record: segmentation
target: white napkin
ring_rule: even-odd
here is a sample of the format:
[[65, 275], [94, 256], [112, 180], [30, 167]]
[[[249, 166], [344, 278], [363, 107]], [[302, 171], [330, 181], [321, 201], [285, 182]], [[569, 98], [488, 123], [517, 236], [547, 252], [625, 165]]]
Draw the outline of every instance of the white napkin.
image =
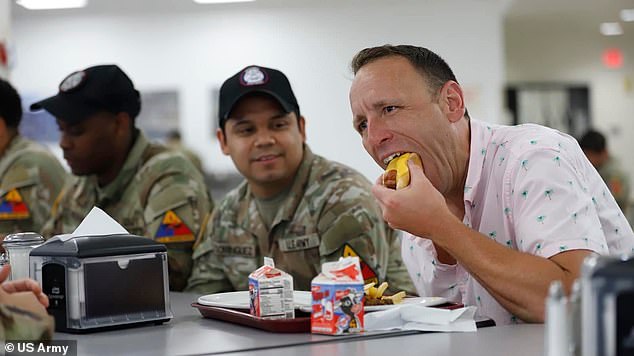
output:
[[127, 230], [105, 212], [101, 209], [97, 207], [93, 207], [72, 234], [59, 235], [59, 240], [66, 241], [79, 236], [103, 236], [117, 234], [129, 234]]
[[405, 304], [388, 310], [369, 313], [365, 314], [364, 328], [369, 331], [378, 330], [411, 330], [430, 331], [453, 332], [474, 332], [477, 330], [474, 318], [476, 310], [476, 306], [465, 307], [452, 310], [436, 308], [426, 307], [414, 304]]

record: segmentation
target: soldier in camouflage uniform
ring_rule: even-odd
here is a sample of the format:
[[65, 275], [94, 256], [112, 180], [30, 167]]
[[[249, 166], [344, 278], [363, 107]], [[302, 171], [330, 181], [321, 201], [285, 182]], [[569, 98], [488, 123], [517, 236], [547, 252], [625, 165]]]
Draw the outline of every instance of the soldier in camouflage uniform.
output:
[[24, 280], [4, 282], [10, 272], [9, 266], [5, 265], [0, 271], [0, 282], [2, 285], [0, 288], [0, 341], [13, 340], [43, 341], [52, 339], [54, 327], [54, 321], [52, 317], [47, 314], [48, 298], [42, 293], [41, 288], [37, 282], [33, 280]]
[[610, 190], [621, 210], [627, 217], [627, 212], [629, 203], [630, 189], [629, 177], [621, 167], [616, 158], [612, 157], [609, 153], [605, 136], [599, 132], [594, 130], [588, 130], [579, 140], [580, 146], [592, 164], [597, 170], [604, 181]]
[[205, 213], [213, 207], [200, 172], [181, 154], [172, 151], [163, 146], [150, 143], [141, 131], [135, 128], [134, 121], [140, 110], [139, 94], [128, 77], [119, 67], [112, 65], [92, 67], [73, 73], [62, 81], [57, 95], [34, 104], [31, 109], [44, 108], [56, 117], [62, 135], [60, 145], [75, 177], [64, 188], [53, 208], [52, 214], [43, 231], [45, 237], [73, 231], [93, 206], [98, 206], [125, 227], [130, 233], [152, 238], [158, 242], [166, 244], [168, 250], [170, 290], [182, 290], [185, 286], [192, 267], [192, 247]]
[[29, 231], [40, 232], [49, 215], [53, 203], [63, 186], [67, 175], [60, 163], [53, 155], [42, 146], [24, 138], [18, 133], [18, 129], [22, 115], [21, 99], [16, 90], [7, 82], [0, 78], [0, 231], [0, 241], [9, 233]]
[[310, 290], [311, 280], [320, 272], [322, 263], [335, 260], [342, 256], [358, 256], [361, 261], [362, 272], [366, 282], [390, 281], [394, 289], [414, 290], [400, 256], [400, 241], [394, 231], [390, 230], [382, 220], [380, 211], [370, 192], [371, 185], [362, 175], [350, 168], [312, 153], [305, 143], [304, 118], [299, 115], [299, 107], [286, 76], [275, 69], [252, 66], [244, 69], [224, 82], [220, 92], [220, 129], [216, 132], [223, 152], [230, 156], [246, 180], [226, 196], [207, 223], [194, 252], [194, 268], [186, 290], [205, 293], [248, 289], [248, 274], [263, 264], [263, 256], [274, 257], [276, 266], [293, 275], [295, 290]]

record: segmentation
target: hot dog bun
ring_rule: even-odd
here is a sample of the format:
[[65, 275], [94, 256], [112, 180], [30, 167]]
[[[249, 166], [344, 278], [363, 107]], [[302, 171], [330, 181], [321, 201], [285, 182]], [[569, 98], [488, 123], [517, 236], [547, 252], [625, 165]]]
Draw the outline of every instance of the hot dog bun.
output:
[[388, 165], [383, 176], [383, 185], [388, 188], [397, 190], [408, 186], [410, 182], [410, 175], [408, 165], [408, 161], [411, 157], [414, 163], [422, 168], [422, 163], [418, 154], [414, 153], [405, 153], [391, 160]]

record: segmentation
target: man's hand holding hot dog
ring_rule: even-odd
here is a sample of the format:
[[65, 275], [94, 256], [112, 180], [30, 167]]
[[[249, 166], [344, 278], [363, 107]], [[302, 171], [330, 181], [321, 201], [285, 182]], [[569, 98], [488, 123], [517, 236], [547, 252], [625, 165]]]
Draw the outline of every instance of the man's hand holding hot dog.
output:
[[383, 186], [387, 180], [383, 177], [390, 172], [389, 166], [383, 175], [378, 178], [372, 190], [380, 205], [383, 213], [383, 217], [389, 224], [393, 228], [407, 231], [417, 236], [423, 236], [434, 240], [434, 236], [449, 223], [461, 223], [450, 211], [443, 197], [425, 175], [418, 155], [414, 154], [408, 158], [406, 163], [409, 170], [409, 185], [396, 190]]

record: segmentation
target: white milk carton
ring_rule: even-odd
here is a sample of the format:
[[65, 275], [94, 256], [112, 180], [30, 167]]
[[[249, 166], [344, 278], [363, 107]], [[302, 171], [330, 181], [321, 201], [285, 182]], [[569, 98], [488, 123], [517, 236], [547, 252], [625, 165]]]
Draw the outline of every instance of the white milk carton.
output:
[[358, 257], [345, 257], [336, 262], [323, 263], [322, 272], [312, 280], [311, 286], [312, 300], [311, 325], [311, 332], [315, 333], [336, 335], [363, 332], [364, 314], [363, 303], [364, 299], [363, 278]]
[[293, 287], [293, 277], [289, 274], [275, 267], [273, 259], [265, 257], [263, 266], [252, 272], [249, 277], [250, 314], [267, 319], [277, 319], [294, 318]]

